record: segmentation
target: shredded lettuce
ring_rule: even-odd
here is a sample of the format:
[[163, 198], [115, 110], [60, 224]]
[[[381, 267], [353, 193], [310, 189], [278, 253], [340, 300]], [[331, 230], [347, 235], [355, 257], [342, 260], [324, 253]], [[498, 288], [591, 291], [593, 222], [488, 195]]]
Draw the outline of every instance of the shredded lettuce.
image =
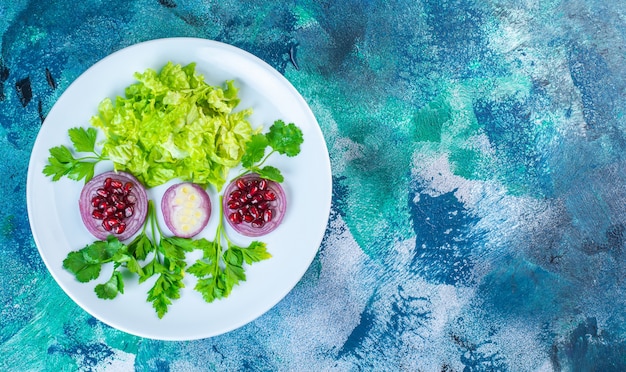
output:
[[224, 87], [212, 86], [206, 83], [203, 76], [196, 72], [194, 63], [183, 66], [169, 62], [158, 72], [152, 69], [134, 75], [137, 81], [125, 89], [125, 97], [118, 96], [113, 100], [106, 98], [99, 104], [98, 115], [92, 117], [90, 123], [104, 132], [106, 138], [102, 145], [102, 154], [113, 161], [115, 169], [133, 174], [148, 188], [157, 186], [175, 178], [203, 185], [213, 184], [219, 192], [225, 183], [229, 169], [239, 164], [244, 153], [246, 142], [261, 129], [254, 131], [247, 119], [253, 110], [247, 109], [235, 112], [235, 107], [239, 104], [238, 91], [231, 80], [224, 83]]

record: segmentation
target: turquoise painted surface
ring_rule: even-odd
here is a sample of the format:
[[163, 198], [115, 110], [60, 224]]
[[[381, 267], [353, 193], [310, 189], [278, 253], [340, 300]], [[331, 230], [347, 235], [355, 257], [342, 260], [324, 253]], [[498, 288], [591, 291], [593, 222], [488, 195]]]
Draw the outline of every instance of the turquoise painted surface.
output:
[[[624, 55], [626, 7], [593, 0], [532, 2], [496, 1], [359, 1], [225, 2], [176, 0], [51, 2], [22, 1], [0, 3], [0, 176], [4, 183], [0, 191], [0, 365], [3, 370], [123, 370], [158, 371], [237, 370], [384, 370], [479, 371], [492, 370], [617, 371], [626, 369], [624, 233], [626, 229]], [[38, 255], [26, 220], [25, 183], [29, 153], [44, 116], [67, 86], [91, 65], [110, 53], [137, 42], [169, 36], [195, 36], [222, 41], [243, 48], [270, 63], [296, 86], [314, 110], [328, 144], [334, 175], [332, 216], [318, 256], [298, 286], [270, 312], [240, 329], [215, 338], [191, 342], [160, 342], [134, 337], [105, 326], [77, 307], [52, 280]]]

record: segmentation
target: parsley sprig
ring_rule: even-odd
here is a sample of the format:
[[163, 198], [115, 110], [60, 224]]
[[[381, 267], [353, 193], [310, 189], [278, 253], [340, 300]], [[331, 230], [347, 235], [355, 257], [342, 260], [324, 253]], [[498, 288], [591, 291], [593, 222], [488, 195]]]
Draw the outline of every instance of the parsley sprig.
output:
[[[139, 260], [145, 260], [149, 254], [153, 253], [152, 259], [144, 266], [139, 274], [139, 283], [143, 283], [153, 276], [158, 276], [154, 284], [148, 292], [147, 301], [151, 302], [160, 319], [168, 310], [168, 306], [172, 304], [172, 301], [180, 298], [180, 292], [184, 285], [183, 280], [186, 266], [185, 253], [193, 250], [194, 244], [193, 239], [165, 236], [157, 221], [156, 212], [151, 199], [148, 203], [148, 217], [142, 231], [129, 245], [129, 251]], [[152, 239], [148, 236], [145, 230], [150, 226]]]
[[[250, 140], [246, 144], [245, 152], [241, 160], [241, 165], [245, 170], [240, 176], [249, 173], [256, 173], [261, 177], [277, 182], [283, 182], [284, 178], [282, 174], [278, 168], [264, 164], [271, 155], [277, 153], [293, 157], [300, 153], [300, 146], [303, 142], [303, 135], [301, 130], [294, 123], [285, 124], [284, 120], [276, 120], [270, 127], [267, 134], [260, 133], [253, 135]], [[272, 150], [265, 154], [268, 147]]]
[[[254, 241], [247, 247], [242, 247], [235, 244], [228, 237], [223, 226], [223, 218], [220, 218], [215, 238], [212, 242], [203, 238], [196, 240], [196, 248], [202, 250], [203, 258], [198, 260], [188, 269], [189, 273], [194, 275], [199, 279], [194, 289], [202, 294], [204, 300], [209, 303], [217, 299], [224, 298], [230, 294], [234, 286], [246, 280], [245, 270], [243, 264], [250, 264], [271, 258], [264, 242]], [[220, 197], [219, 208], [219, 215], [223, 216], [222, 205], [222, 197]], [[224, 241], [227, 245], [224, 250]]]
[[137, 260], [129, 251], [127, 246], [122, 243], [114, 236], [109, 236], [106, 240], [102, 241], [98, 240], [77, 251], [70, 252], [63, 262], [63, 267], [72, 273], [78, 281], [84, 283], [98, 278], [101, 272], [102, 266], [109, 263], [113, 263], [114, 269], [110, 278], [107, 282], [96, 285], [95, 292], [99, 298], [108, 299], [112, 299], [116, 297], [119, 292], [123, 294], [124, 289], [123, 277], [119, 268], [124, 267], [133, 273], [142, 275], [142, 269]]
[[[69, 147], [62, 145], [50, 148], [49, 150], [50, 156], [46, 165], [43, 170], [44, 175], [52, 177], [52, 181], [57, 181], [64, 176], [77, 181], [83, 179], [87, 182], [94, 176], [94, 169], [96, 164], [103, 160], [108, 160], [108, 157], [102, 155], [95, 150], [97, 132], [95, 128], [91, 128], [85, 129], [81, 127], [68, 129], [68, 133], [73, 146], [74, 153]], [[88, 155], [82, 156], [75, 156], [74, 152], [78, 153], [85, 153]]]
[[[196, 239], [165, 236], [158, 223], [153, 203], [150, 199], [148, 206], [148, 216], [141, 232], [127, 245], [121, 242], [112, 235], [103, 241], [98, 240], [77, 251], [71, 251], [63, 262], [63, 267], [74, 275], [79, 282], [85, 283], [99, 278], [104, 265], [113, 264], [113, 272], [107, 281], [96, 285], [94, 289], [97, 296], [102, 299], [113, 299], [124, 292], [124, 278], [123, 269], [137, 275], [139, 283], [143, 283], [154, 276], [158, 277], [147, 293], [147, 301], [151, 303], [160, 319], [165, 315], [173, 301], [180, 298], [181, 289], [185, 287], [183, 280], [187, 263], [185, 259], [188, 252], [198, 249], [203, 252], [203, 257], [186, 270], [198, 278], [195, 289], [201, 293], [205, 301], [210, 303], [216, 299], [225, 298], [230, 294], [234, 286], [246, 280], [244, 265], [269, 259], [271, 255], [263, 242], [254, 241], [247, 247], [242, 247], [233, 243], [225, 233], [221, 217], [214, 242], [204, 238]], [[220, 217], [222, 214], [220, 203]]]

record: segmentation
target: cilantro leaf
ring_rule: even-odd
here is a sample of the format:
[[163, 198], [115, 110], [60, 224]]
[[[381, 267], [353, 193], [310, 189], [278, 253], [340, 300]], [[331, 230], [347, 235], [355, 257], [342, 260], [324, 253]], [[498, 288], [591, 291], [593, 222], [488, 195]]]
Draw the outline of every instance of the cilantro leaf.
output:
[[207, 262], [199, 260], [192, 265], [187, 269], [187, 272], [195, 276], [200, 278], [206, 276], [211, 276], [215, 270], [215, 266], [211, 262]]
[[152, 242], [147, 236], [144, 231], [138, 235], [129, 243], [128, 248], [128, 253], [134, 257], [138, 260], [143, 260], [147, 257], [148, 253], [152, 252], [154, 249]]
[[121, 272], [114, 270], [112, 275], [110, 279], [105, 283], [96, 285], [94, 290], [99, 298], [104, 299], [114, 299], [118, 293], [124, 294], [124, 287], [123, 278]]
[[63, 267], [75, 275], [76, 279], [80, 282], [84, 283], [90, 281], [99, 277], [102, 264], [98, 262], [90, 262], [86, 259], [83, 251], [74, 251], [69, 253], [63, 262]]
[[284, 181], [284, 178], [281, 172], [278, 168], [271, 166], [265, 166], [262, 168], [256, 168], [255, 171], [261, 178], [263, 178], [280, 183]]
[[[87, 183], [94, 175], [95, 164], [102, 160], [106, 160], [106, 157], [99, 156], [94, 156], [82, 158], [75, 158], [71, 151], [68, 147], [62, 145], [53, 147], [49, 149], [50, 156], [47, 163], [43, 169], [43, 174], [52, 178], [53, 181], [57, 181], [64, 176], [76, 181], [84, 179]], [[84, 143], [91, 140], [91, 136], [95, 142], [95, 129], [85, 130], [81, 128], [74, 128], [70, 130], [70, 135], [74, 144], [79, 151], [85, 151], [89, 146], [93, 149], [90, 143]]]
[[97, 135], [97, 131], [91, 127], [85, 130], [84, 128], [80, 127], [68, 129], [68, 133], [75, 150], [78, 152], [94, 152], [96, 139]]
[[250, 140], [246, 143], [245, 152], [241, 159], [241, 163], [244, 168], [250, 168], [253, 164], [261, 161], [265, 155], [265, 151], [268, 145], [268, 141], [265, 135], [259, 133], [252, 136]]
[[296, 125], [292, 123], [285, 125], [284, 121], [278, 119], [270, 128], [266, 136], [269, 144], [273, 149], [281, 154], [285, 154], [290, 157], [297, 156], [300, 152], [300, 146], [303, 142], [303, 135], [301, 130]]
[[62, 146], [58, 146], [50, 148], [49, 151], [50, 155], [61, 163], [70, 163], [74, 161], [74, 158], [70, 150], [66, 146], [60, 145]]
[[95, 162], [73, 162], [73, 167], [69, 168], [67, 173], [67, 177], [73, 180], [80, 181], [78, 180], [84, 179], [87, 181], [93, 178], [95, 169]]
[[266, 243], [258, 241], [254, 241], [246, 248], [240, 248], [244, 261], [248, 264], [250, 264], [271, 258], [272, 256], [267, 250]]
[[153, 287], [148, 292], [147, 300], [153, 304], [153, 307], [156, 311], [159, 318], [162, 318], [168, 310], [168, 306], [172, 304], [172, 300], [180, 298], [180, 289], [184, 287], [184, 283], [182, 281], [184, 275], [183, 275], [182, 271], [176, 271], [172, 272], [164, 271], [157, 279]]

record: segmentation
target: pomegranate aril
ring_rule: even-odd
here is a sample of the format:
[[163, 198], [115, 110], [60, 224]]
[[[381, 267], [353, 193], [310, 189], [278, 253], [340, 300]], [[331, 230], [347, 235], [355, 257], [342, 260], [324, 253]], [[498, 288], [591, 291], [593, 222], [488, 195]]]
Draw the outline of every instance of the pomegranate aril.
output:
[[105, 216], [103, 212], [99, 210], [94, 210], [92, 213], [92, 217], [98, 220], [100, 220], [104, 219]]
[[255, 219], [259, 217], [260, 215], [258, 210], [256, 206], [251, 206], [249, 211], [250, 215], [252, 215]]
[[241, 214], [237, 212], [234, 212], [229, 215], [229, 217], [230, 221], [236, 224], [239, 224], [243, 222], [243, 218]]
[[115, 208], [119, 210], [121, 210], [125, 209], [126, 205], [123, 202], [119, 201], [115, 203]]
[[102, 200], [98, 206], [99, 211], [100, 210], [104, 210], [108, 205], [109, 204], [105, 201], [107, 200]]
[[257, 185], [253, 185], [250, 187], [249, 194], [249, 195], [253, 196], [257, 194], [260, 191]]
[[260, 218], [255, 220], [251, 223], [252, 226], [256, 228], [260, 228], [264, 226], [265, 223], [263, 219]]
[[242, 205], [242, 203], [238, 200], [232, 200], [234, 201], [230, 201], [228, 205], [229, 209], [234, 209], [232, 210], [239, 209]]
[[277, 198], [276, 197], [275, 193], [270, 190], [265, 190], [265, 193], [264, 191], [263, 196], [264, 200], [269, 201], [273, 201]]
[[94, 207], [98, 207], [102, 201], [102, 197], [98, 196], [94, 196], [91, 201], [91, 205]]
[[265, 179], [261, 179], [258, 183], [258, 189], [262, 191], [266, 189], [267, 185], [267, 181]]
[[105, 198], [108, 197], [110, 193], [105, 189], [101, 188], [96, 190], [96, 194], [100, 196]]
[[127, 182], [124, 186], [124, 191], [128, 193], [129, 192], [132, 190], [133, 186], [134, 185], [130, 182]]
[[264, 201], [264, 199], [263, 195], [259, 194], [256, 194], [251, 198], [250, 203], [255, 204], [259, 203], [260, 202]]
[[268, 209], [263, 212], [263, 221], [266, 222], [266, 223], [271, 221], [273, 216], [273, 213], [271, 209]]
[[124, 211], [120, 210], [119, 210], [114, 213], [114, 215], [115, 217], [121, 220], [125, 218], [125, 215]]
[[118, 219], [114, 217], [108, 217], [104, 219], [102, 225], [103, 226], [105, 230], [110, 231], [115, 227], [120, 224], [121, 221]]
[[243, 179], [240, 179], [236, 181], [236, 184], [239, 189], [244, 190], [246, 189], [248, 185], [246, 183]]
[[119, 234], [123, 233], [126, 229], [126, 224], [122, 222], [120, 223], [112, 228], [112, 229], [115, 234]]
[[137, 200], [135, 196], [133, 194], [129, 194], [126, 198], [126, 202], [129, 204], [135, 204]]
[[271, 204], [267, 201], [263, 201], [259, 203], [258, 202], [257, 207], [261, 210], [265, 210], [269, 208]]
[[255, 220], [255, 216], [254, 218], [251, 214], [246, 214], [242, 216], [244, 221], [249, 223]]
[[111, 186], [112, 187], [118, 189], [116, 188], [120, 188], [124, 185], [123, 184], [121, 181], [117, 180], [112, 180], [110, 184]]
[[124, 214], [126, 218], [128, 218], [132, 216], [134, 212], [134, 210], [132, 206], [127, 206], [124, 210]]
[[108, 177], [109, 178], [106, 178], [103, 184], [104, 188], [107, 189], [111, 187], [111, 182], [113, 181], [112, 178]]

